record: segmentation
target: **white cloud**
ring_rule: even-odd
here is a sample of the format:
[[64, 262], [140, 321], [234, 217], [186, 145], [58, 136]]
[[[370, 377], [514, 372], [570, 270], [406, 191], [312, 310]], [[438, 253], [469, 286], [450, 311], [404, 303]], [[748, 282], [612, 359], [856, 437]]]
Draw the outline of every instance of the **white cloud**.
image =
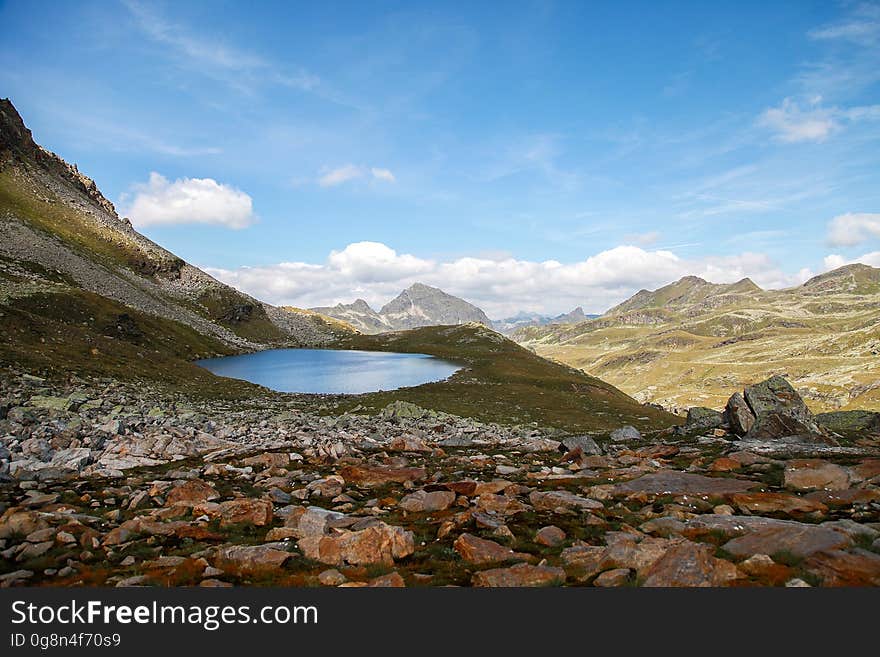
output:
[[637, 246], [619, 246], [593, 255], [580, 262], [567, 264], [552, 260], [540, 262], [516, 259], [508, 255], [497, 257], [463, 257], [446, 261], [401, 254], [379, 242], [360, 242], [332, 252], [323, 264], [292, 262], [262, 267], [242, 267], [235, 269], [206, 268], [214, 277], [271, 303], [307, 307], [349, 303], [360, 296], [377, 309], [415, 281], [430, 284], [474, 303], [495, 318], [507, 317], [521, 310], [557, 314], [581, 305], [589, 312], [601, 312], [630, 296], [641, 288], [654, 289], [691, 273], [714, 282], [734, 282], [748, 276], [761, 286], [777, 288], [801, 283], [813, 274], [807, 270], [787, 275], [766, 255], [754, 253], [686, 260], [667, 250], [646, 250]]
[[255, 83], [280, 85], [306, 92], [318, 91], [322, 83], [318, 77], [304, 69], [288, 72], [257, 53], [227, 43], [217, 34], [201, 34], [182, 24], [166, 19], [157, 7], [137, 0], [123, 0], [136, 25], [147, 38], [161, 45], [165, 54], [175, 59], [178, 64], [194, 72], [224, 81], [235, 89], [250, 91]]
[[811, 30], [808, 34], [811, 38], [819, 40], [841, 40], [853, 42], [857, 44], [870, 47], [880, 44], [880, 6], [869, 4], [861, 4], [856, 6], [855, 10], [843, 20], [821, 28]]
[[823, 261], [825, 271], [833, 270], [846, 265], [860, 263], [876, 267], [880, 267], [880, 251], [873, 251], [852, 259], [848, 259], [838, 254], [832, 254], [825, 257]]
[[828, 232], [828, 243], [834, 246], [851, 246], [863, 243], [871, 239], [880, 238], [880, 213], [847, 213], [835, 217], [830, 221]]
[[786, 142], [813, 141], [823, 141], [834, 132], [840, 129], [840, 125], [833, 116], [832, 112], [819, 106], [820, 99], [815, 99], [808, 108], [802, 109], [798, 103], [790, 98], [786, 98], [778, 108], [767, 109], [760, 117], [759, 124], [776, 132], [777, 139]]
[[325, 170], [317, 180], [318, 184], [323, 187], [330, 187], [339, 185], [352, 180], [363, 178], [369, 175], [374, 179], [385, 182], [396, 182], [395, 176], [389, 169], [373, 167], [369, 168], [352, 164], [347, 164], [337, 168]]
[[364, 173], [363, 168], [349, 164], [328, 171], [319, 177], [318, 184], [323, 187], [329, 187], [338, 185], [357, 178], [363, 177]]
[[131, 218], [132, 223], [138, 227], [155, 225], [198, 224], [213, 224], [235, 229], [247, 227], [256, 221], [252, 206], [252, 200], [249, 195], [231, 186], [220, 183], [210, 178], [181, 178], [172, 182], [158, 173], [151, 172], [148, 183], [134, 184], [132, 193], [123, 195], [120, 201], [123, 213]]
[[779, 107], [766, 109], [759, 118], [758, 124], [775, 132], [778, 140], [790, 143], [808, 141], [821, 142], [842, 129], [848, 124], [860, 121], [880, 119], [880, 105], [858, 106], [845, 109], [823, 106], [821, 96], [814, 96], [803, 104], [791, 98], [785, 98]]
[[375, 179], [384, 181], [389, 182], [395, 182], [396, 178], [390, 170], [385, 168], [377, 168], [373, 167], [375, 168], [371, 168], [371, 174]]

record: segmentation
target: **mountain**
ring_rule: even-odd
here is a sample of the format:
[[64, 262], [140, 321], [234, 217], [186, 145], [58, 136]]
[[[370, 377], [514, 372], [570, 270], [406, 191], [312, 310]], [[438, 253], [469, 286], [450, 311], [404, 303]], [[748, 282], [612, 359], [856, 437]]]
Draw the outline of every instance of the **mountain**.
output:
[[224, 284], [138, 233], [102, 194], [94, 181], [53, 153], [39, 146], [8, 98], [0, 102], [0, 322], [5, 336], [0, 345], [3, 362], [25, 363], [35, 367], [68, 367], [81, 371], [114, 369], [124, 375], [160, 376], [162, 368], [175, 373], [197, 356], [260, 349], [270, 346], [317, 346], [330, 344], [353, 329], [312, 313], [281, 309], [265, 304]]
[[371, 308], [364, 299], [358, 299], [350, 304], [340, 304], [330, 307], [318, 307], [311, 310], [336, 319], [346, 322], [363, 333], [372, 334], [387, 331], [394, 330], [390, 323], [378, 313]]
[[345, 321], [364, 333], [371, 334], [429, 326], [455, 325], [473, 322], [492, 327], [492, 323], [482, 310], [464, 300], [446, 293], [439, 289], [416, 282], [382, 307], [379, 312], [374, 311], [362, 298], [350, 304], [340, 304], [330, 307], [311, 308], [316, 312]]
[[658, 403], [668, 408], [683, 408], [696, 405], [722, 407], [729, 389], [743, 386], [776, 374], [785, 374], [815, 410], [862, 409], [880, 410], [880, 294], [880, 269], [855, 263], [815, 277], [800, 286], [782, 290], [763, 290], [748, 278], [732, 284], [715, 284], [691, 275], [654, 291], [642, 290], [598, 318], [575, 324], [520, 328], [510, 336], [541, 355], [560, 361], [605, 379], [641, 401]]
[[572, 324], [599, 317], [599, 315], [591, 314], [585, 314], [580, 306], [567, 313], [562, 314], [555, 316], [549, 316], [536, 313], [531, 313], [521, 312], [514, 316], [498, 320], [493, 320], [493, 327], [500, 332], [504, 334], [512, 333], [518, 329], [533, 326], [545, 326], [551, 324]]
[[811, 294], [844, 293], [857, 294], [880, 294], [880, 269], [857, 263], [844, 266], [809, 279], [803, 286], [805, 292]]
[[686, 276], [678, 281], [653, 291], [641, 290], [629, 299], [609, 310], [605, 315], [615, 315], [652, 308], [675, 309], [691, 308], [695, 309], [721, 306], [736, 302], [740, 299], [739, 295], [747, 295], [763, 291], [748, 278], [729, 285], [710, 283], [696, 276]]

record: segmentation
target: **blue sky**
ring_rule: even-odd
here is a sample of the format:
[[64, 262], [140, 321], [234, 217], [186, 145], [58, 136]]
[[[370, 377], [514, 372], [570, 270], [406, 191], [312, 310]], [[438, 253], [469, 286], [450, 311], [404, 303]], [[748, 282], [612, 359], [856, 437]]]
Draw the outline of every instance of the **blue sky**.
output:
[[311, 306], [363, 298], [378, 306], [415, 279], [434, 284], [478, 303], [496, 318], [520, 309], [556, 313], [578, 305], [597, 312], [638, 290], [694, 273], [723, 283], [748, 275], [766, 287], [790, 286], [833, 266], [856, 260], [880, 266], [880, 4], [813, 2], [418, 3], [408, 2], [299, 3], [169, 2], [11, 2], [0, 3], [0, 96], [10, 96], [40, 143], [80, 166], [145, 234], [195, 264], [266, 301]]

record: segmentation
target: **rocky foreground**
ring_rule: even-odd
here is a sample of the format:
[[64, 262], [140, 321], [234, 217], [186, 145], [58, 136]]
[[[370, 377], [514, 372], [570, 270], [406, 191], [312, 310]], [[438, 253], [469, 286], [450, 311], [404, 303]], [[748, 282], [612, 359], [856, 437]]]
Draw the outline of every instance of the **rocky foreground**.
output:
[[685, 426], [645, 435], [625, 426], [607, 435], [575, 436], [537, 428], [488, 425], [398, 402], [379, 415], [322, 416], [302, 410], [295, 397], [274, 396], [237, 403], [188, 400], [107, 379], [71, 380], [64, 385], [6, 370], [0, 378], [0, 585], [152, 585], [413, 586], [436, 585], [513, 586], [813, 586], [880, 585], [880, 438], [875, 417], [859, 417], [856, 437], [844, 438], [814, 418], [784, 380], [774, 379], [733, 396], [724, 413], [695, 408]]

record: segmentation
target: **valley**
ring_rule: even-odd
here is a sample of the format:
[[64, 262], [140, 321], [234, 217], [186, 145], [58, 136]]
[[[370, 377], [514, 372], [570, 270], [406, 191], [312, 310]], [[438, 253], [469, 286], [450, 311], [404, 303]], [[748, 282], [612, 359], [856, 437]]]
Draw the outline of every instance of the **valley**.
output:
[[[515, 341], [493, 330], [484, 312], [435, 288], [416, 283], [377, 313], [364, 303], [308, 310], [271, 305], [225, 285], [138, 233], [78, 168], [37, 145], [10, 101], [1, 100], [0, 122], [0, 586], [170, 586], [477, 587], [880, 586], [880, 413], [876, 413], [877, 269], [849, 266], [816, 278], [797, 290], [762, 291], [749, 281], [722, 287], [691, 278], [629, 300], [597, 319], [518, 328]], [[286, 393], [214, 374], [193, 362], [204, 358], [299, 348], [432, 355], [460, 368], [442, 381], [358, 395]], [[688, 409], [686, 419], [646, 400]]]

